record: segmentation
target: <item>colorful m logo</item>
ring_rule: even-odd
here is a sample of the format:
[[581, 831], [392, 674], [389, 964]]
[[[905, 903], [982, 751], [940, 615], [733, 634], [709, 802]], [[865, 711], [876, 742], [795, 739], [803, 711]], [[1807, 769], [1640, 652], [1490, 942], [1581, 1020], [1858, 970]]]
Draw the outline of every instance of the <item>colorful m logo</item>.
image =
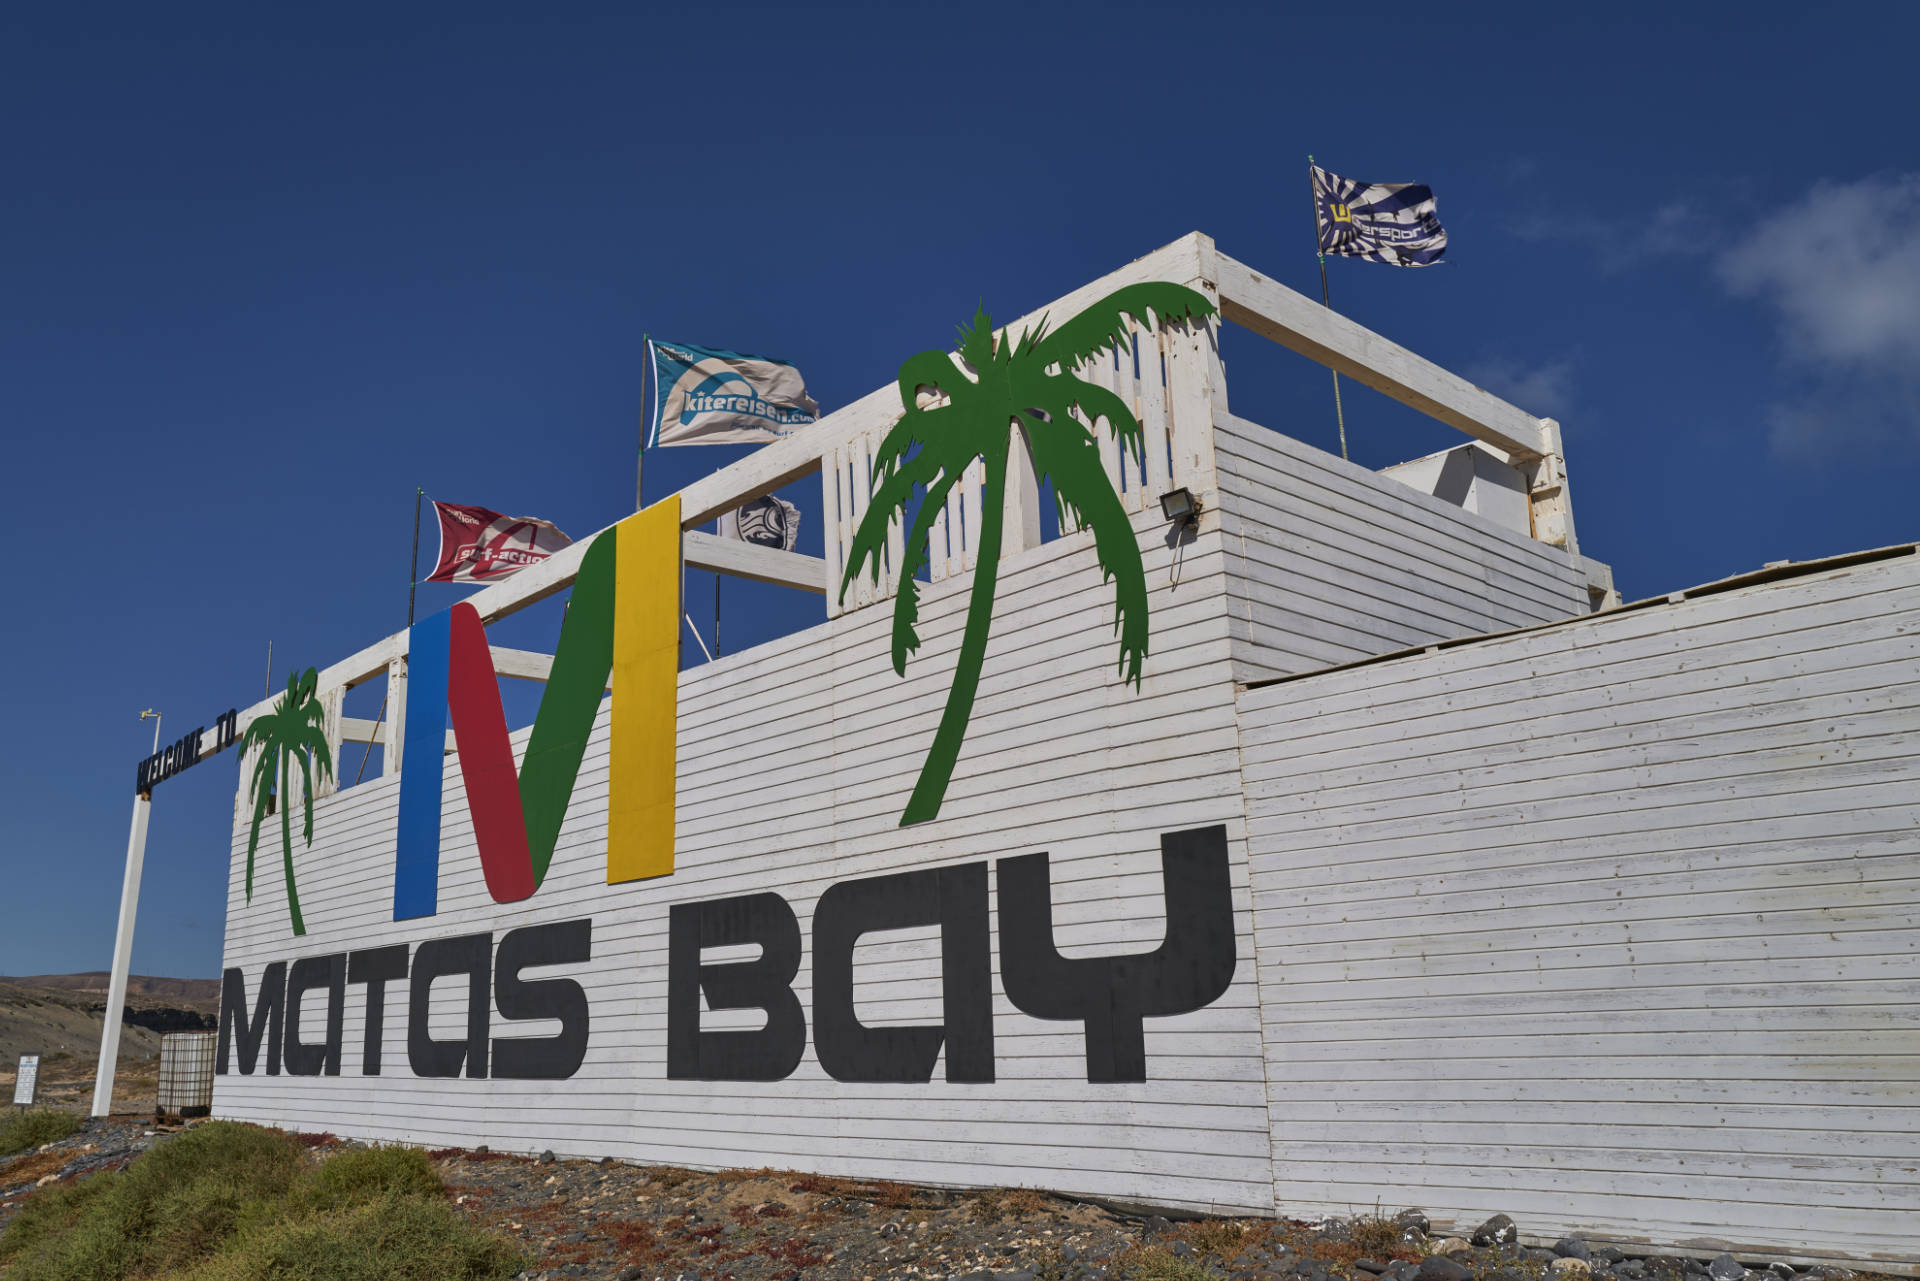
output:
[[393, 919], [433, 916], [437, 910], [445, 733], [450, 718], [485, 882], [493, 901], [510, 904], [532, 896], [546, 876], [603, 693], [612, 685], [607, 884], [670, 874], [674, 866], [674, 789], [680, 571], [680, 508], [677, 496], [648, 508], [596, 536], [583, 556], [523, 763], [517, 773], [487, 638], [478, 611], [465, 602], [412, 627], [402, 750]]

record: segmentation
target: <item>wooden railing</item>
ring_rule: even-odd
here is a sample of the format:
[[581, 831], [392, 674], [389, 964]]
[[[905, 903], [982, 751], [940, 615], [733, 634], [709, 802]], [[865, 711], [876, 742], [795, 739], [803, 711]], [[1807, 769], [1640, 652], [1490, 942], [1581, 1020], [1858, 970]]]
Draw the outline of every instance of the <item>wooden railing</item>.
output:
[[[1527, 480], [1534, 536], [1577, 555], [1558, 424], [1525, 412], [1215, 250], [1212, 240], [1196, 231], [1005, 326], [1016, 333], [1049, 318], [1057, 325], [1125, 284], [1167, 280], [1195, 288], [1217, 304], [1221, 316], [1207, 325], [1180, 323], [1145, 332], [1135, 323], [1130, 352], [1080, 367], [1079, 376], [1106, 386], [1130, 405], [1144, 430], [1144, 463], [1121, 449], [1104, 422], [1093, 426], [1106, 470], [1128, 511], [1146, 511], [1169, 489], [1186, 486], [1201, 500], [1204, 530], [1219, 508], [1212, 433], [1214, 414], [1228, 407], [1218, 343], [1218, 319], [1234, 322], [1467, 433], [1502, 453]], [[839, 583], [855, 531], [869, 503], [874, 452], [901, 412], [897, 389], [890, 384], [680, 491], [685, 565], [824, 593], [828, 618], [886, 600], [895, 592], [904, 549], [897, 519], [892, 527], [879, 583], [863, 575], [840, 601]], [[336, 760], [344, 742], [402, 742], [407, 633], [401, 632], [321, 671], [318, 687]], [[826, 553], [822, 558], [755, 547], [703, 534], [698, 527], [737, 506], [818, 472], [821, 478]], [[931, 541], [929, 574], [935, 582], [962, 576], [976, 567], [984, 477], [977, 461], [949, 497]], [[468, 599], [488, 624], [563, 590], [572, 583], [589, 540], [584, 540]], [[1019, 555], [1040, 542], [1040, 494], [1024, 448], [1017, 448], [1003, 503], [1002, 557]], [[385, 674], [388, 684], [385, 719], [378, 725], [341, 714], [346, 690]], [[541, 680], [552, 660], [543, 655], [495, 649], [495, 667], [502, 675]], [[243, 765], [236, 817], [245, 809], [250, 760]], [[270, 699], [240, 713], [241, 728], [270, 706]], [[397, 772], [399, 753], [385, 752], [381, 774]]]

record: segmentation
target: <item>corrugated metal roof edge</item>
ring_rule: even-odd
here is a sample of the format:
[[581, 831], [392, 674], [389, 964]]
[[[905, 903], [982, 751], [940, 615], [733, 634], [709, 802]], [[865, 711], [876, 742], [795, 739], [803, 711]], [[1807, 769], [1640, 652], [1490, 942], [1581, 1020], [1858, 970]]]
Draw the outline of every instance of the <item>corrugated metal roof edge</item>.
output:
[[1833, 556], [1812, 561], [1780, 563], [1673, 593], [1630, 602], [1608, 610], [1500, 631], [1474, 634], [1402, 649], [1313, 670], [1249, 682], [1244, 689], [1254, 690], [1500, 638], [1567, 627], [1595, 624], [1631, 611], [1679, 603], [1699, 597], [1916, 554], [1920, 554], [1920, 543], [1909, 543]]

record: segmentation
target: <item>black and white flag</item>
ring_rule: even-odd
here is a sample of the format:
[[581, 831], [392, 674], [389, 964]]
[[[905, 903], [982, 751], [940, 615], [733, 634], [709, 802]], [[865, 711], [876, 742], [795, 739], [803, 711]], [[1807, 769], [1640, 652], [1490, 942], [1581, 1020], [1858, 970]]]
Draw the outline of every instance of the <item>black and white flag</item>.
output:
[[1341, 177], [1315, 165], [1311, 167], [1320, 253], [1356, 257], [1403, 267], [1420, 267], [1441, 261], [1447, 248], [1447, 233], [1438, 218], [1435, 199], [1429, 187], [1419, 184], [1364, 184]]
[[734, 511], [726, 513], [718, 518], [717, 532], [720, 537], [735, 539], [783, 551], [793, 551], [797, 543], [800, 512], [797, 506], [770, 495], [751, 500]]

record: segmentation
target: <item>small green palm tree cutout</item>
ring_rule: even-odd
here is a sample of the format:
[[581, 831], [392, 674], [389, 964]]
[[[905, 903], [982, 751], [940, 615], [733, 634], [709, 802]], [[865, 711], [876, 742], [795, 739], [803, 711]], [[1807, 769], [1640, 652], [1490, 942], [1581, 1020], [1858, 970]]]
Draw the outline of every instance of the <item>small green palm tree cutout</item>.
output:
[[[1203, 295], [1177, 284], [1148, 282], [1119, 289], [1049, 334], [1044, 316], [1036, 330], [996, 341], [990, 317], [979, 309], [971, 326], [959, 328], [962, 370], [946, 352], [926, 351], [905, 361], [897, 379], [905, 414], [886, 436], [873, 459], [872, 500], [855, 533], [840, 590], [841, 602], [864, 565], [877, 583], [890, 521], [904, 516], [916, 487], [925, 494], [907, 537], [893, 616], [892, 661], [903, 676], [907, 654], [919, 647], [916, 571], [925, 563], [931, 530], [952, 488], [976, 457], [984, 463], [981, 524], [966, 626], [945, 709], [901, 821], [902, 827], [937, 817], [966, 732], [987, 645], [998, 575], [1005, 489], [1014, 428], [1022, 430], [1040, 479], [1051, 479], [1059, 513], [1092, 530], [1102, 577], [1115, 579], [1120, 673], [1138, 687], [1148, 646], [1147, 597], [1141, 555], [1130, 520], [1103, 465], [1095, 436], [1069, 412], [1078, 408], [1090, 424], [1104, 417], [1122, 448], [1130, 446], [1145, 471], [1142, 427], [1117, 394], [1073, 376], [1074, 367], [1115, 347], [1128, 351], [1124, 315], [1147, 324], [1149, 311], [1163, 323], [1181, 317], [1206, 318], [1216, 310]], [[930, 389], [946, 397], [922, 408], [919, 392]]]
[[297, 760], [304, 786], [304, 837], [310, 847], [313, 833], [313, 796], [315, 772], [324, 780], [332, 779], [333, 767], [324, 727], [325, 709], [314, 696], [318, 672], [310, 667], [305, 673], [289, 677], [287, 691], [270, 710], [249, 724], [240, 742], [241, 752], [261, 747], [250, 786], [254, 801], [246, 869], [246, 897], [250, 903], [253, 891], [255, 853], [263, 818], [273, 810], [276, 794], [280, 799], [284, 876], [294, 935], [305, 934], [294, 875], [291, 839], [291, 809], [287, 803], [292, 766]]

